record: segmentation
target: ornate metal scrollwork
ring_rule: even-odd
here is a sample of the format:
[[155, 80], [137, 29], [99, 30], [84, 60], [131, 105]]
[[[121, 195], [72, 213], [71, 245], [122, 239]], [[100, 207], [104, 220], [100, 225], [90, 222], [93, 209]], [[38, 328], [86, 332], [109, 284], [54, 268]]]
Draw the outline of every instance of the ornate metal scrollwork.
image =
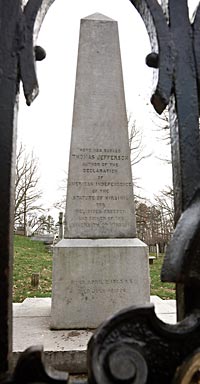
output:
[[[169, 19], [167, 21], [162, 8], [156, 0], [130, 0], [142, 16], [148, 31], [153, 52], [146, 59], [147, 64], [157, 69], [158, 79], [151, 103], [159, 114], [171, 103], [171, 132], [176, 203], [176, 218], [181, 217], [177, 225], [173, 239], [168, 249], [162, 273], [163, 280], [171, 280], [184, 285], [184, 315], [191, 314], [177, 325], [167, 325], [156, 317], [153, 306], [133, 307], [122, 311], [105, 322], [95, 333], [88, 345], [88, 379], [90, 384], [111, 384], [116, 383], [133, 384], [188, 384], [192, 379], [196, 380], [199, 373], [200, 307], [200, 241], [200, 146], [198, 121], [199, 117], [200, 51], [199, 43], [200, 33], [200, 4], [197, 10], [193, 25], [189, 21], [187, 1], [168, 0]], [[0, 275], [0, 382], [5, 383], [64, 383], [69, 376], [60, 373], [57, 378], [48, 373], [41, 359], [41, 349], [28, 350], [21, 357], [13, 374], [7, 376], [10, 350], [9, 334], [11, 327], [11, 286], [10, 273], [12, 261], [12, 220], [13, 162], [14, 158], [13, 143], [13, 125], [16, 95], [18, 91], [19, 81], [22, 80], [26, 101], [29, 106], [39, 91], [35, 69], [35, 57], [41, 58], [46, 54], [38, 48], [34, 48], [33, 35], [35, 20], [40, 10], [40, 22], [53, 0], [25, 0], [23, 9], [19, 0], [8, 0], [0, 2], [0, 88], [0, 137], [4, 138], [0, 143], [0, 239], [2, 259]]]
[[198, 384], [200, 380], [200, 351], [198, 348], [193, 354], [189, 356], [177, 370], [174, 378], [172, 384]]
[[170, 0], [166, 1], [168, 12], [168, 19], [164, 15], [162, 7], [156, 0], [130, 0], [142, 17], [146, 25], [149, 34], [153, 52], [147, 58], [147, 63], [154, 67], [158, 67], [159, 78], [157, 86], [152, 98], [152, 102], [156, 111], [160, 113], [167, 105], [171, 97], [171, 102], [169, 106], [172, 153], [175, 205], [175, 222], [181, 218], [176, 227], [172, 241], [167, 251], [163, 266], [161, 277], [163, 281], [173, 281], [177, 283], [178, 311], [179, 319], [192, 312], [193, 308], [200, 308], [200, 300], [195, 292], [200, 289], [200, 243], [199, 239], [200, 229], [200, 221], [198, 213], [200, 209], [200, 149], [199, 126], [199, 101], [198, 96], [200, 92], [199, 87], [200, 45], [199, 41], [200, 35], [200, 4], [197, 8], [194, 22], [190, 24], [187, 0], [177, 1]]
[[148, 305], [142, 308], [134, 307], [121, 311], [99, 327], [99, 328], [90, 341], [88, 347], [89, 383], [94, 384], [111, 384], [118, 383], [141, 384], [148, 383], [154, 384], [158, 383], [167, 384], [171, 383], [174, 378], [178, 367], [181, 367], [185, 360], [199, 347], [200, 333], [200, 312], [192, 315], [180, 323], [173, 325], [166, 324], [157, 318], [152, 305]]

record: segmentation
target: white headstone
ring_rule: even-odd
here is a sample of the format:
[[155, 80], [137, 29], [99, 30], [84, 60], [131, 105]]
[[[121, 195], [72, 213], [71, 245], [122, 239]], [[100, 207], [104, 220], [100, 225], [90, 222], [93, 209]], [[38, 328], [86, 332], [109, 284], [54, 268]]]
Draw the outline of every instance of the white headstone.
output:
[[160, 257], [159, 256], [159, 244], [156, 243], [156, 258]]
[[95, 328], [104, 320], [115, 312], [125, 307], [135, 304], [143, 304], [149, 301], [149, 288], [148, 251], [144, 243], [136, 239], [136, 232], [129, 145], [128, 140], [128, 130], [119, 43], [117, 22], [100, 14], [96, 14], [81, 20], [73, 119], [68, 181], [65, 230], [65, 238], [58, 243], [54, 249], [51, 327], [56, 329], [71, 328]]

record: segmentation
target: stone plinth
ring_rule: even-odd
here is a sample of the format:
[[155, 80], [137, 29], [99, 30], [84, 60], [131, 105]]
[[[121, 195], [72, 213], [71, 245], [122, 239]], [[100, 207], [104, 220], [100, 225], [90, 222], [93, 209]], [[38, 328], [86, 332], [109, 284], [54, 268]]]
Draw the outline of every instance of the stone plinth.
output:
[[56, 329], [74, 329], [95, 328], [109, 316], [121, 309], [134, 304], [143, 304], [149, 302], [150, 298], [150, 288], [148, 264], [148, 254], [147, 247], [139, 239], [101, 239], [97, 240], [81, 239], [63, 239], [56, 246], [54, 250], [53, 279], [54, 284], [52, 301], [51, 324], [51, 328]]

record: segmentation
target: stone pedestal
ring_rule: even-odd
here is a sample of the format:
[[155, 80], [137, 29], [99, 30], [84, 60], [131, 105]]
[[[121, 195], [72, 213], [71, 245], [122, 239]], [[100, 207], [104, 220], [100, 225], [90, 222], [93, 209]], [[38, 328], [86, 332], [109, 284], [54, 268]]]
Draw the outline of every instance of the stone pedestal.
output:
[[136, 304], [143, 304], [149, 302], [150, 296], [149, 284], [148, 255], [147, 246], [138, 239], [100, 239], [96, 240], [82, 239], [63, 239], [56, 246], [54, 252], [53, 277], [54, 285], [52, 301], [51, 328], [56, 329], [74, 329], [95, 328], [109, 316], [121, 309]]

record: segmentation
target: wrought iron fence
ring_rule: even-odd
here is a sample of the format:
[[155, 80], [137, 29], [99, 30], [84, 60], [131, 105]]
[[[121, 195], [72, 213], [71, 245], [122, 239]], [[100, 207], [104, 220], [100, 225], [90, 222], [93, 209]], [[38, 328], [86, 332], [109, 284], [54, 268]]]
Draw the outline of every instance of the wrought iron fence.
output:
[[[200, 257], [200, 192], [199, 188], [200, 174], [199, 116], [200, 52], [200, 6], [197, 7], [194, 21], [191, 25], [188, 14], [188, 5], [186, 0], [176, 0], [163, 1], [161, 6], [156, 0], [130, 0], [143, 19], [149, 34], [152, 50], [146, 59], [147, 64], [158, 71], [158, 81], [151, 100], [156, 112], [161, 113], [168, 106], [170, 119], [175, 205], [176, 228], [163, 265], [162, 281], [174, 281], [177, 285], [177, 302], [179, 323], [175, 325], [164, 324], [156, 317], [153, 306], [135, 307], [121, 311], [97, 330], [88, 345], [88, 380], [91, 384], [120, 383], [183, 383], [198, 382], [200, 363]], [[12, 314], [11, 310], [12, 298], [12, 265], [13, 243], [12, 233], [13, 223], [13, 189], [16, 136], [16, 119], [17, 115], [19, 82], [22, 81], [27, 104], [30, 105], [38, 93], [38, 86], [34, 63], [35, 59], [42, 59], [45, 55], [43, 50], [35, 46], [34, 29], [38, 31], [44, 16], [53, 0], [31, 0], [23, 3], [19, 0], [1, 0], [0, 5], [0, 164], [0, 246], [1, 250], [0, 267], [0, 381], [17, 383], [37, 382], [52, 383], [56, 381], [64, 382], [68, 379], [67, 375], [60, 372], [57, 376], [50, 375], [42, 362], [41, 350], [33, 348], [23, 353], [13, 374], [11, 370], [11, 342]]]

